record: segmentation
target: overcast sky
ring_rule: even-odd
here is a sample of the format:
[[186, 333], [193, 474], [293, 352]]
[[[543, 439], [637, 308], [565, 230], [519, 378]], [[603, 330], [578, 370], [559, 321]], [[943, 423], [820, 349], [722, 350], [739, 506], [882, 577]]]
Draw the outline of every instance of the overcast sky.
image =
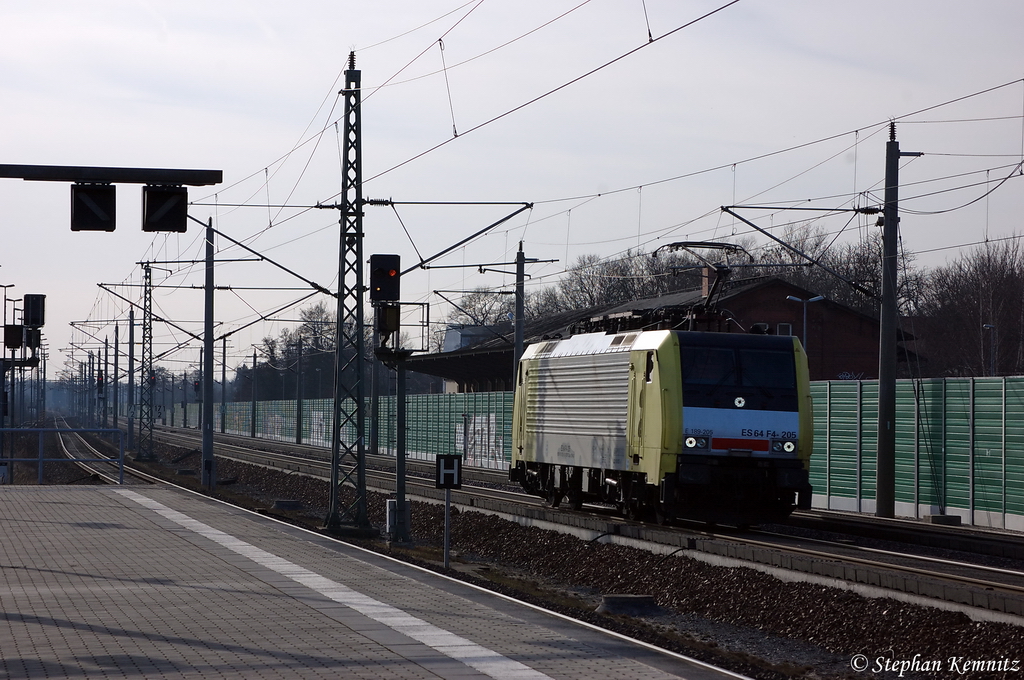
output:
[[[653, 250], [672, 241], [722, 239], [749, 233], [718, 209], [733, 204], [849, 207], [880, 202], [888, 121], [895, 120], [901, 149], [926, 155], [902, 161], [902, 243], [928, 268], [958, 257], [966, 244], [1016, 235], [1024, 208], [1018, 164], [1024, 155], [1024, 4], [1014, 0], [967, 3], [944, 0], [825, 2], [818, 0], [741, 0], [697, 22], [727, 2], [702, 0], [451, 0], [244, 2], [233, 0], [0, 2], [0, 163], [217, 169], [225, 172], [222, 186], [190, 189], [191, 214], [322, 285], [337, 286], [338, 213], [305, 207], [335, 200], [339, 189], [343, 73], [351, 49], [362, 74], [364, 196], [405, 201], [533, 202], [535, 207], [436, 264], [471, 265], [510, 261], [520, 240], [528, 257], [559, 260], [530, 266], [531, 286], [550, 285], [581, 254], [615, 257], [629, 249]], [[201, 229], [154, 237], [140, 231], [140, 187], [118, 186], [118, 229], [112, 233], [70, 232], [70, 186], [5, 179], [0, 180], [0, 284], [15, 284], [6, 294], [46, 293], [51, 378], [70, 354], [80, 360], [121, 321], [124, 336], [128, 304], [96, 286], [112, 283], [123, 297], [140, 300], [141, 263], [202, 259]], [[516, 206], [367, 206], [364, 253], [397, 252], [409, 266], [514, 211]], [[246, 287], [302, 288], [303, 284], [265, 263], [232, 262], [217, 267], [217, 283], [240, 289], [217, 293], [218, 336], [307, 294], [299, 290], [239, 290]], [[199, 334], [202, 318], [201, 265], [156, 264], [154, 311]], [[432, 321], [450, 310], [434, 292], [509, 285], [509, 275], [453, 268], [414, 272], [403, 281], [403, 301], [429, 303]], [[251, 356], [252, 343], [280, 333], [298, 313], [290, 310], [231, 337], [229, 369]], [[841, 215], [818, 222], [844, 243], [866, 237], [874, 220]], [[746, 216], [767, 228], [811, 217], [807, 213], [748, 211]], [[198, 349], [176, 352], [162, 364], [179, 374], [198, 361]], [[160, 324], [154, 329], [158, 354], [187, 336]], [[246, 254], [218, 241], [219, 257], [242, 260]]]

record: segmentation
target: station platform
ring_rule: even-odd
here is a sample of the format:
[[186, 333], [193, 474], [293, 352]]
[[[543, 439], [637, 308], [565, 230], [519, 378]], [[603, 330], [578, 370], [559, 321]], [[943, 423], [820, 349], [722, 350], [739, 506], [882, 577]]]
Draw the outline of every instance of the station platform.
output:
[[172, 487], [0, 486], [0, 669], [4, 678], [284, 678], [505, 678], [517, 680], [570, 679], [584, 680], [743, 677], [672, 655], [359, 548]]

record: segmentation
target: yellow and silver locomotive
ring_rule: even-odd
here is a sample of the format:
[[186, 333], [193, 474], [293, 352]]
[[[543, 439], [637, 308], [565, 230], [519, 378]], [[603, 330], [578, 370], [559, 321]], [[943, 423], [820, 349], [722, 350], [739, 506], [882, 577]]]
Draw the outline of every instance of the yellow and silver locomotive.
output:
[[810, 507], [809, 460], [812, 448], [812, 408], [805, 352], [796, 337], [659, 330], [611, 334], [591, 333], [536, 343], [526, 349], [517, 370], [513, 422], [513, 455], [509, 478], [555, 506], [564, 500], [577, 509], [585, 502], [615, 504], [630, 518], [684, 519], [742, 525], [783, 519], [796, 507]]

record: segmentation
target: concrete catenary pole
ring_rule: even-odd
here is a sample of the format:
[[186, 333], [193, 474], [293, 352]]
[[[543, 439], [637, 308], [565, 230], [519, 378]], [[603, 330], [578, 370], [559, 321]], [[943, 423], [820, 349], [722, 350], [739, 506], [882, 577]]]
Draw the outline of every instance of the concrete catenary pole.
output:
[[882, 289], [880, 320], [879, 363], [876, 488], [876, 516], [886, 518], [895, 517], [895, 456], [896, 386], [898, 311], [897, 305], [898, 275], [897, 251], [899, 227], [898, 205], [899, 161], [902, 156], [921, 156], [919, 152], [901, 152], [897, 141], [894, 121], [890, 126], [890, 138], [887, 144], [883, 218]]
[[204, 323], [204, 344], [202, 354], [203, 397], [201, 425], [202, 429], [202, 468], [201, 483], [213, 492], [216, 485], [216, 468], [213, 450], [213, 436], [214, 420], [213, 416], [214, 388], [214, 231], [211, 217], [206, 230], [206, 253]]
[[134, 433], [135, 399], [134, 381], [135, 369], [135, 356], [134, 352], [135, 346], [134, 331], [135, 327], [134, 318], [134, 309], [129, 309], [128, 368], [128, 374], [127, 387], [128, 391], [127, 406], [127, 438], [126, 447], [130, 450], [134, 450]]
[[514, 325], [514, 352], [513, 385], [515, 381], [515, 374], [518, 369], [518, 364], [524, 350], [525, 283], [525, 266], [526, 260], [523, 250], [523, 245], [520, 241], [516, 259], [516, 271]]

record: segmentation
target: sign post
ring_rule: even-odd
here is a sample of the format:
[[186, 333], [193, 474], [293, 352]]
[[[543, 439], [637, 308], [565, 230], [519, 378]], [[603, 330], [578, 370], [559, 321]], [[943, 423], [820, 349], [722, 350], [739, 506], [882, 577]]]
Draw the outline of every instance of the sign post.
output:
[[444, 563], [444, 569], [448, 570], [450, 566], [449, 552], [450, 538], [450, 511], [451, 489], [461, 489], [461, 478], [462, 456], [456, 455], [437, 455], [436, 460], [436, 488], [445, 488], [444, 537], [443, 543]]

